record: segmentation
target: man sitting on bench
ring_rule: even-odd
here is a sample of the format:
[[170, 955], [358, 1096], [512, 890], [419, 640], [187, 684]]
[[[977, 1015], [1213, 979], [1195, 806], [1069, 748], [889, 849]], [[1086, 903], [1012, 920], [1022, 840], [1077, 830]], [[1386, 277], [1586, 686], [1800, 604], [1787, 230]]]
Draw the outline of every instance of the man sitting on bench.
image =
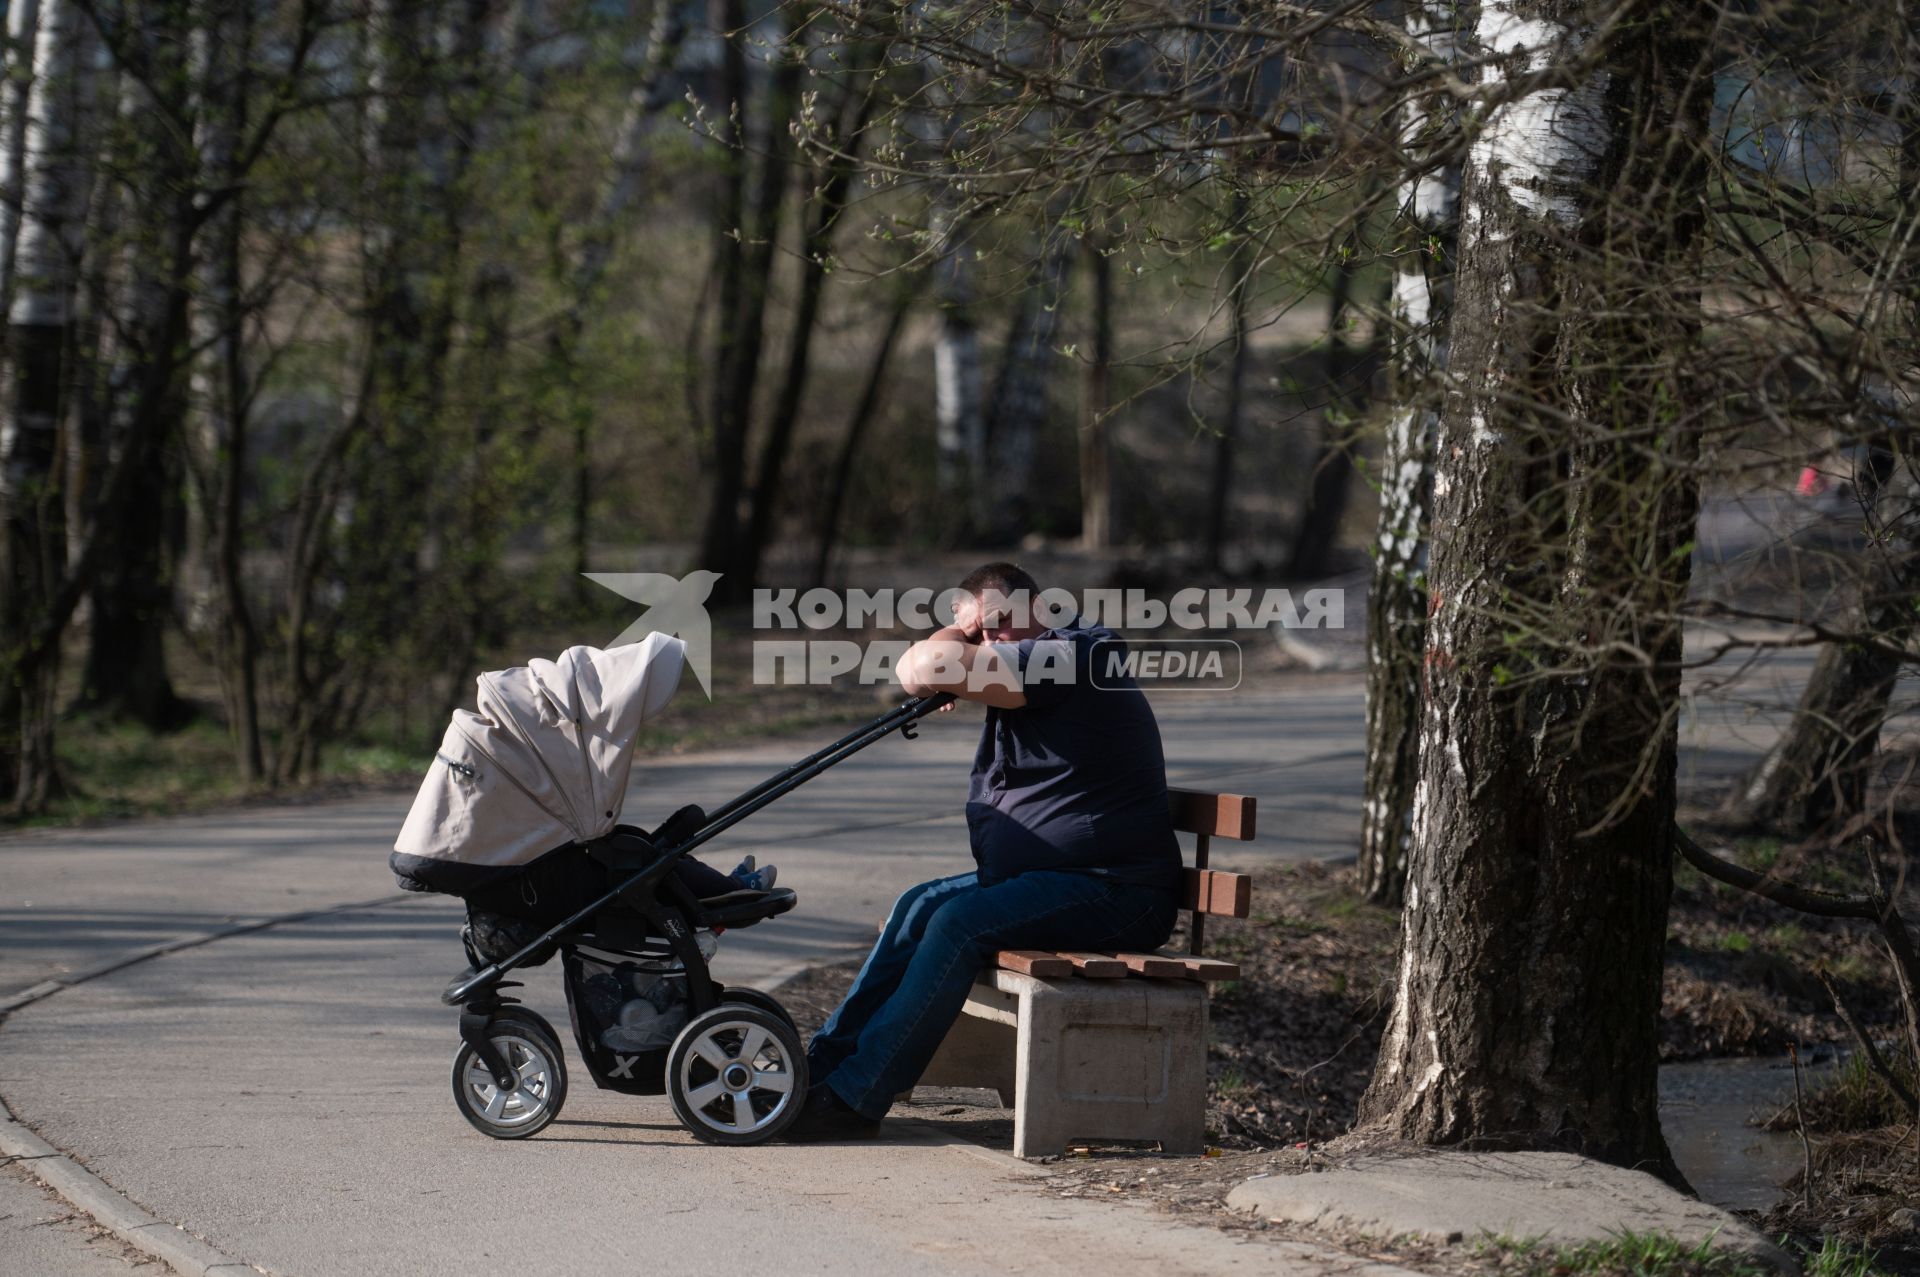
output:
[[992, 563], [966, 576], [954, 623], [908, 649], [896, 671], [909, 694], [950, 693], [989, 706], [973, 768], [966, 812], [976, 871], [920, 884], [901, 895], [845, 999], [809, 1045], [812, 1091], [786, 1138], [804, 1141], [872, 1136], [896, 1096], [914, 1085], [958, 1016], [976, 977], [1002, 949], [1147, 950], [1164, 944], [1176, 920], [1182, 863], [1170, 817], [1161, 739], [1150, 705], [1130, 679], [1092, 679], [1095, 643], [1104, 656], [1120, 639], [1076, 617], [1051, 629], [1041, 622], [1040, 590], [1029, 574], [1012, 563]]

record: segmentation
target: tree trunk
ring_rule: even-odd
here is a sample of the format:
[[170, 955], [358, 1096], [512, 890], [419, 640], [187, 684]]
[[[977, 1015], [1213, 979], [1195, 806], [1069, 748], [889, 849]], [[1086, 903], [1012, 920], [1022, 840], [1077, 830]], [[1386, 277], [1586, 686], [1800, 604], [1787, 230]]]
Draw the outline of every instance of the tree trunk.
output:
[[1397, 995], [1361, 1120], [1375, 1129], [1427, 1144], [1568, 1148], [1679, 1179], [1660, 1130], [1656, 1081], [1657, 1027], [1671, 870], [1680, 643], [1677, 609], [1685, 590], [1697, 497], [1690, 475], [1696, 428], [1681, 417], [1687, 361], [1696, 356], [1698, 303], [1689, 254], [1699, 226], [1711, 70], [1703, 55], [1704, 5], [1648, 7], [1623, 16], [1602, 48], [1582, 0], [1503, 0], [1482, 4], [1477, 36], [1502, 63], [1541, 70], [1569, 57], [1597, 60], [1569, 84], [1537, 89], [1495, 109], [1469, 152], [1450, 393], [1440, 420], [1420, 766]]
[[857, 87], [850, 87], [840, 105], [840, 122], [832, 138], [834, 155], [808, 185], [815, 192], [810, 204], [811, 217], [802, 236], [801, 278], [792, 321], [784, 376], [774, 403], [761, 448], [743, 546], [733, 569], [739, 589], [757, 584], [765, 550], [772, 535], [782, 492], [782, 477], [812, 368], [812, 354], [819, 314], [831, 262], [834, 232], [853, 186], [865, 132], [876, 100], [876, 85], [868, 73]]
[[752, 207], [748, 209], [749, 140], [743, 132], [750, 103], [743, 42], [749, 38], [743, 0], [717, 0], [726, 44], [723, 62], [725, 102], [731, 122], [722, 130], [722, 141], [730, 148], [717, 231], [721, 279], [714, 364], [711, 466], [713, 478], [699, 565], [723, 573], [713, 597], [716, 603], [737, 602], [749, 596], [752, 582], [742, 579], [747, 539], [747, 455], [766, 333], [766, 318], [782, 212], [791, 185], [793, 146], [787, 130], [797, 104], [808, 29], [795, 13], [765, 94], [763, 157], [754, 174]]
[[594, 220], [589, 224], [567, 275], [569, 291], [565, 313], [554, 326], [548, 349], [553, 383], [565, 388], [571, 428], [573, 485], [571, 544], [575, 580], [584, 586], [584, 574], [590, 569], [593, 409], [576, 388], [575, 368], [589, 308], [601, 298], [617, 238], [617, 230], [646, 193], [651, 168], [652, 144], [660, 117], [675, 99], [674, 67], [685, 40], [690, 0], [660, 0], [653, 13], [644, 72], [630, 95]]
[[1074, 249], [1073, 237], [1059, 224], [1066, 201], [1049, 202], [1039, 256], [1016, 304], [986, 420], [985, 434], [993, 465], [986, 475], [988, 524], [980, 532], [990, 542], [1014, 544], [1031, 528], [1033, 475], [1040, 439], [1050, 419], [1050, 391], [1056, 359], [1055, 340]]
[[[77, 704], [109, 718], [129, 720], [155, 732], [180, 725], [190, 709], [175, 693], [167, 671], [164, 640], [172, 619], [183, 478], [169, 441], [184, 410], [179, 379], [171, 370], [185, 359], [176, 312], [187, 281], [167, 277], [173, 260], [155, 248], [194, 234], [190, 158], [176, 141], [175, 120], [191, 115], [179, 88], [184, 82], [184, 16], [176, 5], [150, 5], [133, 33], [144, 61], [154, 71], [147, 83], [132, 75], [121, 77], [119, 110], [123, 131], [133, 144], [122, 168], [127, 194], [122, 206], [127, 237], [112, 328], [116, 338], [107, 392], [104, 446], [109, 457], [132, 448], [134, 461], [148, 477], [144, 499], [108, 522], [115, 532], [89, 590], [88, 650]], [[159, 101], [148, 83], [164, 86], [173, 98]], [[165, 395], [165, 402], [145, 402], [148, 392]]]
[[1231, 521], [1232, 487], [1235, 448], [1244, 425], [1246, 376], [1249, 362], [1248, 327], [1249, 298], [1258, 266], [1248, 224], [1248, 197], [1243, 189], [1234, 190], [1230, 226], [1234, 247], [1229, 259], [1229, 361], [1224, 412], [1215, 444], [1209, 486], [1205, 556], [1209, 569], [1222, 572]]
[[1876, 508], [1879, 487], [1889, 479], [1893, 458], [1882, 438], [1874, 442], [1876, 476], [1856, 475], [1856, 485], [1869, 496], [1867, 523], [1876, 540], [1859, 554], [1854, 598], [1832, 623], [1839, 630], [1874, 636], [1877, 644], [1831, 643], [1822, 647], [1790, 723], [1777, 742], [1730, 797], [1721, 814], [1728, 823], [1747, 828], [1775, 828], [1786, 834], [1807, 835], [1844, 822], [1864, 810], [1881, 731], [1903, 663], [1895, 651], [1909, 642], [1916, 628], [1912, 586], [1920, 576], [1920, 556], [1900, 517], [1888, 520]]
[[83, 19], [68, 0], [45, 0], [35, 38], [33, 87], [29, 97], [15, 292], [8, 318], [5, 371], [0, 396], [0, 502], [4, 502], [4, 597], [0, 599], [0, 650], [7, 660], [0, 683], [0, 784], [23, 813], [41, 809], [60, 789], [54, 754], [53, 696], [58, 660], [57, 638], [30, 651], [30, 636], [63, 622], [53, 601], [65, 581], [63, 500], [57, 482], [58, 433], [66, 404], [67, 352], [73, 333], [76, 285], [74, 269], [84, 215], [84, 171], [79, 153]]
[[194, 374], [202, 457], [207, 458], [203, 503], [208, 533], [216, 650], [238, 773], [248, 786], [266, 779], [258, 687], [259, 639], [244, 581], [242, 514], [247, 470], [251, 396], [245, 349], [241, 262], [242, 195], [236, 143], [246, 128], [252, 36], [251, 5], [241, 2], [217, 8], [199, 26], [197, 58], [203, 88], [200, 149], [204, 187], [230, 192], [205, 229], [206, 245], [192, 320], [199, 354]]
[[612, 156], [612, 166], [600, 194], [597, 212], [583, 237], [574, 267], [565, 326], [576, 339], [588, 307], [598, 298], [611, 262], [618, 228], [647, 192], [647, 180], [651, 173], [652, 145], [660, 118], [677, 99], [678, 82], [673, 72], [687, 32], [688, 0], [659, 0], [653, 13], [644, 69], [630, 96]]
[[[1461, 172], [1458, 162], [1449, 161], [1405, 183], [1400, 191], [1405, 227], [1390, 306], [1394, 345], [1391, 407], [1380, 465], [1378, 528], [1368, 597], [1365, 797], [1358, 868], [1361, 891], [1372, 901], [1398, 906], [1403, 894], [1417, 774], [1422, 654], [1426, 621], [1427, 520], [1433, 479], [1433, 439], [1437, 426], [1452, 309]], [[1408, 15], [1409, 34], [1443, 63], [1459, 62], [1471, 11], [1427, 3]], [[1419, 159], [1444, 150], [1453, 137], [1457, 116], [1452, 110], [1433, 111], [1418, 98], [1409, 104], [1400, 129], [1406, 151]]]
[[892, 306], [879, 343], [871, 360], [861, 394], [848, 423], [848, 427], [836, 460], [822, 508], [818, 543], [811, 580], [816, 584], [825, 583], [859, 446], [878, 409], [884, 389], [888, 366], [913, 301], [913, 293], [903, 289]]
[[26, 159], [25, 146], [29, 97], [33, 79], [34, 47], [40, 7], [39, 0], [13, 0], [7, 5], [6, 22], [5, 81], [0, 86], [0, 309], [10, 306], [13, 290]]
[[1350, 456], [1352, 420], [1365, 400], [1364, 386], [1355, 384], [1358, 370], [1366, 361], [1347, 334], [1352, 325], [1352, 292], [1357, 271], [1358, 227], [1348, 235], [1335, 270], [1330, 299], [1324, 375], [1326, 403], [1323, 409], [1320, 448], [1311, 474], [1306, 507], [1294, 541], [1286, 572], [1288, 578], [1309, 580], [1326, 575], [1331, 569], [1333, 554], [1349, 500], [1354, 467]]
[[1112, 305], [1112, 272], [1104, 238], [1089, 239], [1086, 251], [1091, 282], [1091, 336], [1089, 358], [1083, 381], [1079, 459], [1081, 506], [1081, 544], [1084, 549], [1101, 550], [1110, 546], [1113, 538], [1110, 424], [1113, 328]]
[[937, 484], [951, 517], [951, 526], [944, 531], [957, 542], [986, 523], [984, 470], [986, 461], [984, 376], [980, 339], [974, 310], [976, 251], [967, 237], [968, 226], [953, 179], [946, 181], [936, 193], [930, 213], [930, 227], [937, 254], [934, 270], [934, 299], [938, 321], [934, 343]]

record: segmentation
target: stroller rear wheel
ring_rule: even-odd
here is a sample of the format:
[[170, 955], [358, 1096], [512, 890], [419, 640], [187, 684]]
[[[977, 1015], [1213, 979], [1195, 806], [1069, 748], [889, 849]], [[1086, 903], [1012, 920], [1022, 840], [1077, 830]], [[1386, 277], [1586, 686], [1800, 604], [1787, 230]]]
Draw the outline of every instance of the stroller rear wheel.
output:
[[807, 1091], [807, 1065], [797, 1032], [780, 1017], [753, 1005], [725, 1003], [689, 1021], [678, 1034], [667, 1060], [667, 1090], [677, 1118], [698, 1138], [709, 1143], [736, 1145], [756, 1144], [775, 1137], [795, 1120]]
[[502, 1088], [471, 1044], [463, 1043], [453, 1062], [452, 1085], [457, 1104], [469, 1124], [494, 1139], [523, 1139], [539, 1132], [557, 1116], [566, 1098], [567, 1083], [564, 1056], [552, 1033], [528, 1017], [503, 1016], [487, 1024], [485, 1034], [516, 1076], [518, 1084], [513, 1089]]

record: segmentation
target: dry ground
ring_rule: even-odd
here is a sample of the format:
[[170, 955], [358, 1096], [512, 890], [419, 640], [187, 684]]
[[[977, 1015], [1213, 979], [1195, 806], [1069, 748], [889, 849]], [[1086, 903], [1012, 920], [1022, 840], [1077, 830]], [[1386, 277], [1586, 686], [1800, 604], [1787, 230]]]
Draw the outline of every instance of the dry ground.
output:
[[[1259, 870], [1251, 918], [1210, 923], [1208, 953], [1240, 963], [1242, 979], [1216, 989], [1209, 1064], [1209, 1156], [1174, 1158], [1139, 1149], [1089, 1147], [1057, 1160], [1045, 1192], [1134, 1200], [1230, 1228], [1284, 1233], [1284, 1229], [1227, 1213], [1223, 1202], [1229, 1189], [1254, 1175], [1298, 1173], [1354, 1152], [1350, 1131], [1376, 1055], [1397, 947], [1397, 918], [1356, 895], [1350, 869], [1309, 863]], [[1847, 1035], [1810, 968], [1823, 962], [1857, 1013], [1875, 1030], [1892, 1033], [1898, 1008], [1883, 958], [1860, 926], [1810, 919], [1705, 880], [1683, 867], [1673, 901], [1662, 1034], [1663, 1059], [1784, 1052], [1788, 1043], [1845, 1043]], [[1834, 1168], [1820, 1177], [1852, 1190], [1817, 1216], [1776, 1213], [1761, 1222], [1773, 1235], [1839, 1233], [1880, 1247], [1886, 1272], [1920, 1272], [1920, 1235], [1887, 1223], [1894, 1209], [1920, 1200], [1920, 1181], [1892, 1177], [1874, 1156], [1889, 1136], [1838, 1136], [1824, 1154]], [[1529, 1257], [1477, 1247], [1386, 1247], [1367, 1239], [1335, 1239], [1357, 1254], [1448, 1272], [1528, 1271]], [[991, 1099], [965, 1093], [922, 1094], [911, 1115], [955, 1124], [957, 1130], [992, 1147], [1011, 1148], [1011, 1121]], [[816, 969], [781, 993], [807, 1031], [817, 1027], [853, 978], [857, 963]]]

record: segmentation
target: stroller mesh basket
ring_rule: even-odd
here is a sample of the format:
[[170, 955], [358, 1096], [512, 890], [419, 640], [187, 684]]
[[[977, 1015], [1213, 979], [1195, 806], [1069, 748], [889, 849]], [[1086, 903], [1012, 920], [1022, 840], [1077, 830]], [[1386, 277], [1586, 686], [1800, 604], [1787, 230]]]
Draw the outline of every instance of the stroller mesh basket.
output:
[[[691, 1015], [687, 971], [669, 954], [650, 956], [605, 954], [585, 949], [570, 949], [563, 959], [564, 985], [576, 1044], [597, 1086], [632, 1094], [658, 1095], [665, 1092], [664, 1070], [669, 1049]], [[711, 935], [703, 932], [701, 948], [710, 951]]]

